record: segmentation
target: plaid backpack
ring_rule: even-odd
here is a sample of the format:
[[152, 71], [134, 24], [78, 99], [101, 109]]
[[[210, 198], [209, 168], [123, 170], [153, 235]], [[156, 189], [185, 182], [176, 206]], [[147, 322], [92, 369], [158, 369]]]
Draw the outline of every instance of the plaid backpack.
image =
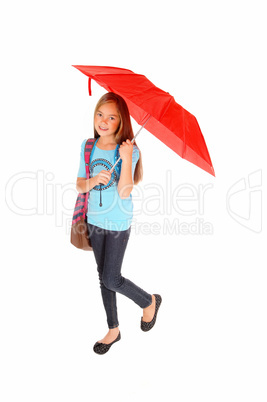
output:
[[[86, 193], [79, 193], [77, 198], [73, 215], [71, 231], [71, 243], [76, 247], [80, 249], [87, 250], [93, 250], [88, 236], [87, 219], [87, 213], [89, 192]], [[90, 157], [92, 149], [96, 139], [94, 138], [89, 138], [86, 142], [84, 150], [84, 155], [86, 171], [86, 179], [90, 178], [89, 166], [90, 162]]]

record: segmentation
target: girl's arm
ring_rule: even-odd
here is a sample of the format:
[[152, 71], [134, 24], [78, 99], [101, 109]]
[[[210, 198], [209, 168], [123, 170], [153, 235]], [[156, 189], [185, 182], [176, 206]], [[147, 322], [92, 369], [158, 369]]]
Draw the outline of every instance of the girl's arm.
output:
[[85, 193], [91, 190], [96, 184], [94, 184], [95, 178], [95, 177], [89, 179], [78, 177], [76, 183], [76, 188], [79, 193]]
[[134, 182], [133, 184], [132, 173], [132, 161], [133, 145], [130, 140], [125, 141], [127, 142], [123, 142], [119, 149], [121, 159], [122, 159], [121, 171], [120, 178], [118, 183], [118, 187], [117, 187], [120, 198], [125, 199], [129, 197], [133, 188]]

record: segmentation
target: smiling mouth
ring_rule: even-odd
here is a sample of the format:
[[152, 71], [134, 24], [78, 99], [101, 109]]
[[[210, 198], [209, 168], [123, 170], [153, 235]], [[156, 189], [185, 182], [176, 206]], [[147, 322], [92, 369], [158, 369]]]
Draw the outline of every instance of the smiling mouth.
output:
[[108, 129], [109, 128], [104, 128], [100, 126], [99, 125], [99, 129], [103, 131], [107, 131]]

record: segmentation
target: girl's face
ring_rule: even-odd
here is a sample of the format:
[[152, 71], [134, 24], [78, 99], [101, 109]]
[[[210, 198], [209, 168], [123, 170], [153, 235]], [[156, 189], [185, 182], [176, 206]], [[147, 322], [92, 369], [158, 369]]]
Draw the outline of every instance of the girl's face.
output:
[[94, 125], [95, 129], [97, 132], [101, 137], [114, 136], [119, 126], [120, 122], [120, 119], [116, 106], [117, 105], [114, 102], [110, 103], [102, 104], [96, 112], [94, 120]]

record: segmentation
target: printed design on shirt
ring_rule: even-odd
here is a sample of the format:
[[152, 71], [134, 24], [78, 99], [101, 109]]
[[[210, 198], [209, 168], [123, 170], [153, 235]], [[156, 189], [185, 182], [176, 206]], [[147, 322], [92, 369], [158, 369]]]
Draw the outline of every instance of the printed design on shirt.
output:
[[[95, 159], [90, 163], [89, 167], [90, 173], [90, 177], [93, 177], [103, 170], [110, 170], [113, 166], [108, 160], [104, 159]], [[101, 190], [105, 190], [111, 187], [118, 179], [117, 174], [115, 168], [111, 174], [111, 178], [108, 184], [104, 186], [104, 185], [101, 186]], [[100, 191], [100, 185], [98, 185], [93, 188], [93, 190]]]

